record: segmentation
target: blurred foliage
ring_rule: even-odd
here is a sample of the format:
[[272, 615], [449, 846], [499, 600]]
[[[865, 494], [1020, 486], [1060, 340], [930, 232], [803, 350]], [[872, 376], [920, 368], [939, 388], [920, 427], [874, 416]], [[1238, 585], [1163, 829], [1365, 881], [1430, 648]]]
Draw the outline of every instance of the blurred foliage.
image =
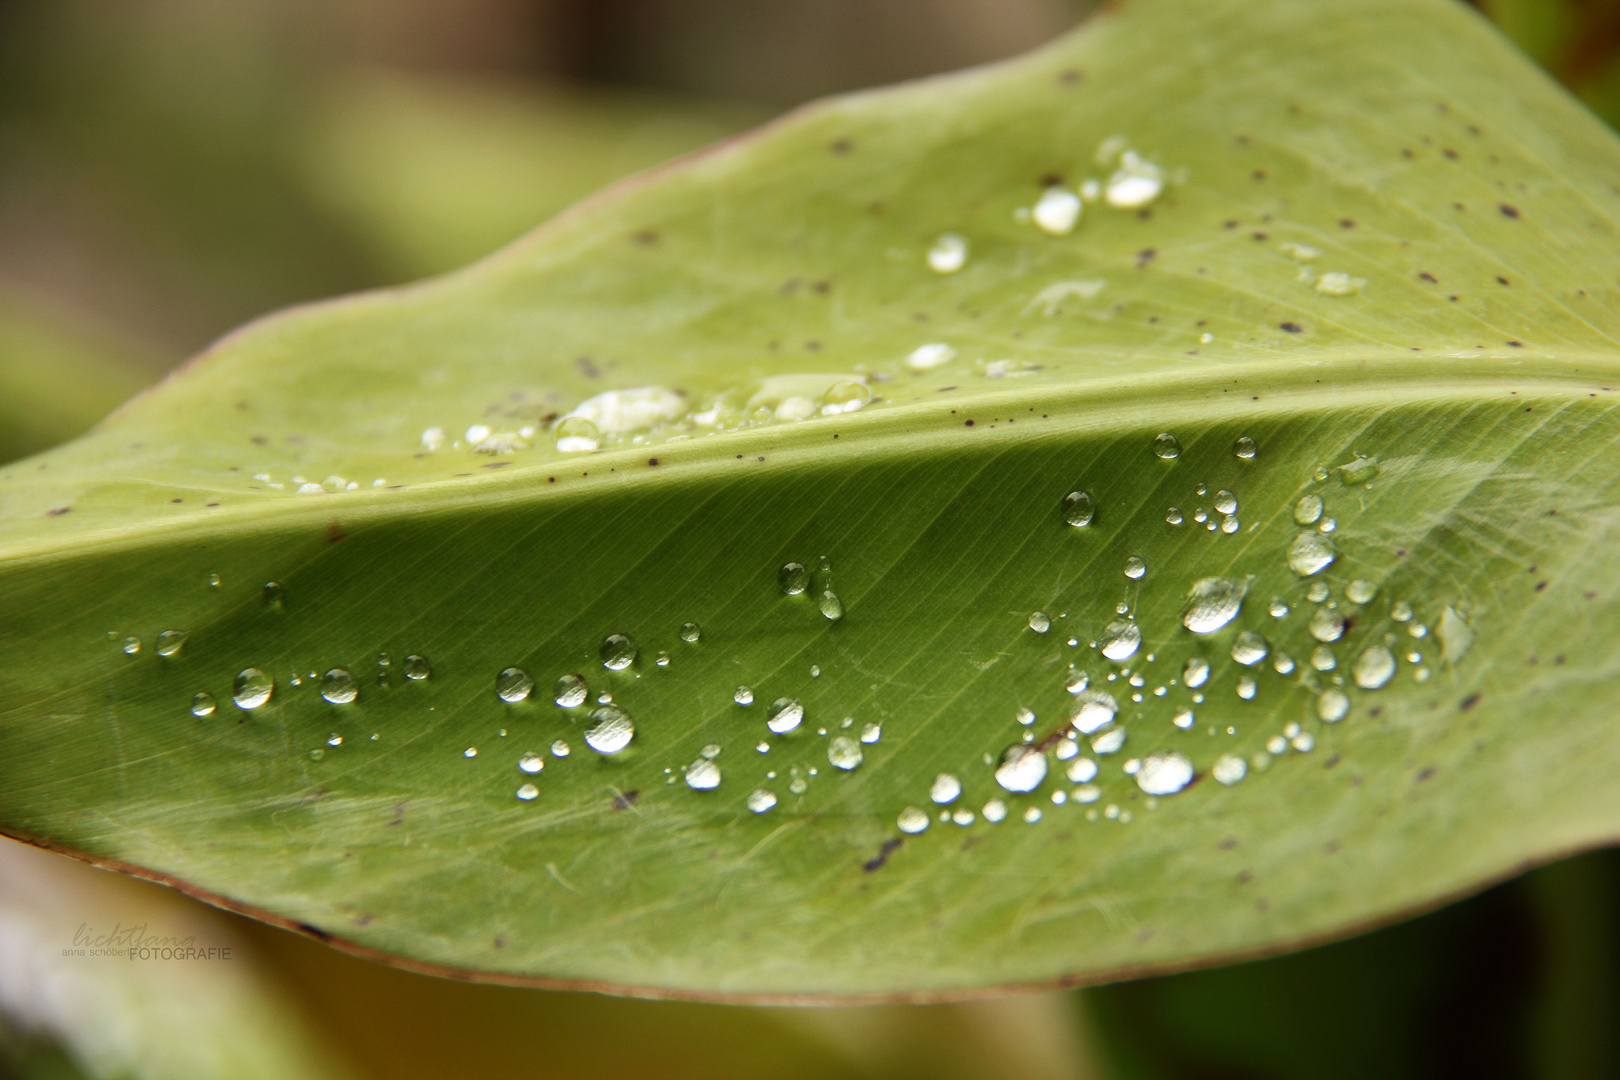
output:
[[1620, 0], [1473, 0], [1499, 27], [1537, 62], [1568, 87], [1612, 127], [1620, 127]]

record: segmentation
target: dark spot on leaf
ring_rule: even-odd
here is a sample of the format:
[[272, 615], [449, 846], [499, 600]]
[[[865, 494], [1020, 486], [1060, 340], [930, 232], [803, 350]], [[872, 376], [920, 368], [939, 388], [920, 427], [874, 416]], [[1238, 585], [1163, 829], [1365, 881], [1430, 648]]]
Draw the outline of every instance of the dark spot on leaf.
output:
[[1537, 583], [1534, 587], [1534, 591], [1538, 593], [1545, 590], [1548, 584], [1548, 582], [1544, 580]]
[[336, 519], [328, 524], [327, 533], [327, 543], [336, 543], [346, 539], [348, 534], [344, 532], [340, 524]]
[[1497, 276], [1496, 279], [1499, 284], [1503, 286], [1510, 286], [1509, 280], [1502, 276]]
[[169, 501], [173, 504], [183, 503], [183, 499], [179, 498], [174, 498]]
[[650, 458], [648, 461], [649, 466], [658, 466], [660, 461], [656, 458]]
[[1330, 840], [1324, 844], [1324, 853], [1328, 855], [1332, 855], [1338, 852], [1340, 845], [1338, 840]]
[[1045, 188], [1061, 185], [1064, 181], [1063, 173], [1050, 171], [1043, 174], [1037, 181], [1038, 186]]
[[1256, 181], [1263, 181], [1268, 177], [1264, 170], [1257, 169], [1252, 172], [1252, 178]]
[[1434, 776], [1436, 771], [1435, 767], [1429, 766], [1417, 773], [1415, 778], [1417, 782], [1422, 782], [1426, 781]]
[[72, 508], [70, 505], [56, 508], [46, 511], [46, 516], [54, 517], [63, 515], [71, 512]]
[[615, 795], [612, 804], [613, 808], [617, 810], [622, 810], [627, 809], [635, 805], [639, 797], [639, 790], [629, 790]]
[[1074, 85], [1080, 82], [1083, 78], [1083, 72], [1076, 69], [1066, 69], [1058, 73], [1056, 77], [1057, 82], [1061, 85]]
[[1269, 239], [1269, 235], [1265, 232], [1261, 231], [1252, 232], [1252, 239], [1258, 242], [1263, 242]]
[[975, 426], [975, 421], [971, 419], [965, 420], [965, 426], [970, 427]]
[[815, 293], [825, 295], [830, 291], [831, 283], [829, 280], [820, 280], [812, 283], [811, 288]]
[[1156, 257], [1156, 249], [1148, 248], [1138, 252], [1136, 257], [1137, 267], [1142, 268]]
[[1303, 328], [1299, 324], [1292, 322], [1284, 322], [1279, 324], [1280, 329], [1290, 333], [1299, 333], [1303, 332]]
[[268, 439], [261, 435], [256, 436], [252, 436], [250, 440], [253, 443], [257, 445], [267, 445]]
[[492, 942], [494, 949], [502, 949], [506, 943], [505, 938], [498, 935]]
[[638, 230], [631, 238], [636, 245], [645, 247], [655, 245], [660, 239], [659, 235], [656, 231], [648, 229]]
[[1433, 284], [1438, 284], [1437, 279], [1431, 274], [1427, 272], [1422, 272], [1417, 276], [1421, 279]]
[[1239, 872], [1236, 879], [1239, 884], [1249, 884], [1252, 880], [1253, 876], [1251, 871], [1246, 869]]
[[1345, 218], [1339, 221], [1340, 227], [1346, 229], [1352, 229], [1356, 227], [1356, 223], [1353, 219]]
[[1505, 343], [1509, 346], [1517, 348], [1523, 347], [1522, 342], [1515, 340], [1509, 340]]
[[1517, 208], [1508, 204], [1504, 203], [1499, 205], [1500, 212], [1505, 216], [1511, 219], [1517, 219], [1521, 216]]
[[1441, 152], [1447, 158], [1451, 160], [1458, 160], [1458, 153], [1453, 149], [1447, 148], [1443, 148]]
[[1566, 657], [1563, 655], [1558, 655], [1554, 657], [1553, 662], [1555, 666], [1563, 665], [1566, 661]]
[[1324, 769], [1331, 769], [1340, 763], [1341, 759], [1340, 755], [1334, 754], [1327, 759], [1324, 763]]
[[1257, 911], [1263, 913], [1269, 911], [1269, 901], [1265, 898], [1256, 899], [1255, 906]]
[[1241, 223], [1236, 220], [1228, 220], [1223, 223], [1224, 228], [1230, 230], [1238, 228]]
[[295, 924], [298, 930], [323, 942], [331, 941], [332, 935], [325, 931], [308, 923], [299, 922]]
[[584, 376], [589, 379], [599, 379], [602, 375], [602, 371], [590, 356], [578, 356], [574, 362]]
[[1481, 696], [1478, 692], [1467, 696], [1459, 704], [1459, 711], [1465, 712], [1471, 710], [1480, 700]]
[[888, 857], [902, 845], [904, 839], [900, 837], [893, 837], [882, 844], [877, 855], [863, 863], [863, 869], [867, 872], [873, 872], [881, 868], [886, 864]]
[[848, 138], [839, 138], [829, 144], [829, 151], [838, 155], [847, 155], [853, 148], [853, 143]]
[[1222, 840], [1219, 846], [1221, 850], [1231, 850], [1237, 846], [1238, 840], [1234, 837], [1229, 837]]

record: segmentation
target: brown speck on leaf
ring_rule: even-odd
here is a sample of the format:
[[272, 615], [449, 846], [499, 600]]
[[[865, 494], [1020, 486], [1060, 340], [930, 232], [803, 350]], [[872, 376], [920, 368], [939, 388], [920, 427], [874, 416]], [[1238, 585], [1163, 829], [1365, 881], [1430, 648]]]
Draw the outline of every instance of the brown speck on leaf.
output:
[[616, 810], [623, 810], [628, 809], [635, 805], [639, 797], [639, 790], [630, 790], [615, 795], [612, 802], [612, 807]]
[[1510, 286], [1510, 283], [1508, 279], [1502, 276], [1497, 276], [1496, 281], [1503, 286]]
[[1223, 227], [1229, 230], [1237, 229], [1241, 223], [1234, 219], [1229, 219], [1223, 223]]
[[1340, 763], [1341, 759], [1340, 755], [1334, 754], [1327, 759], [1324, 763], [1324, 769], [1331, 769]]
[[648, 461], [649, 466], [659, 466], [659, 459], [655, 457], [653, 458], [649, 458]]
[[1418, 274], [1419, 278], [1432, 284], [1438, 284], [1437, 279], [1431, 274], [1425, 271]]
[[492, 945], [496, 949], [500, 949], [504, 948], [506, 941], [503, 936], [498, 936], [493, 939]]
[[1517, 219], [1521, 216], [1517, 208], [1508, 204], [1504, 203], [1499, 205], [1500, 212], [1506, 217], [1513, 219]]
[[1465, 712], [1471, 710], [1480, 700], [1482, 696], [1478, 693], [1473, 693], [1462, 699], [1459, 705], [1459, 711]]
[[1356, 223], [1353, 219], [1345, 218], [1339, 221], [1340, 227], [1346, 229], [1352, 229], [1356, 228]]
[[326, 538], [328, 543], [336, 543], [346, 539], [348, 534], [344, 531], [339, 521], [333, 520], [328, 524]]
[[1229, 837], [1222, 840], [1219, 845], [1221, 850], [1231, 850], [1237, 846], [1238, 840], [1234, 837]]
[[1299, 324], [1292, 322], [1284, 322], [1279, 324], [1280, 329], [1286, 332], [1293, 333], [1299, 333], [1303, 332], [1303, 328]]
[[602, 371], [589, 355], [583, 355], [576, 358], [575, 363], [583, 375], [589, 379], [599, 379], [602, 375]]
[[267, 445], [268, 439], [264, 436], [261, 435], [251, 436], [250, 441], [256, 445]]
[[1426, 781], [1434, 776], [1436, 771], [1435, 767], [1430, 766], [1423, 769], [1417, 773], [1415, 778], [1416, 782], [1422, 782]]
[[1340, 847], [1339, 841], [1335, 840], [1330, 840], [1324, 844], [1324, 853], [1328, 855], [1332, 855], [1337, 853]]
[[328, 932], [321, 929], [311, 924], [302, 922], [295, 924], [298, 930], [305, 934], [323, 942], [327, 942], [332, 939], [332, 935]]
[[894, 837], [885, 841], [881, 846], [877, 855], [863, 863], [863, 870], [867, 872], [873, 872], [881, 868], [886, 864], [888, 857], [902, 845], [904, 839], [900, 837]]
[[1447, 148], [1443, 148], [1441, 152], [1447, 158], [1454, 161], [1458, 159], [1459, 155], [1454, 149]]
[[1147, 248], [1138, 252], [1136, 258], [1136, 264], [1139, 269], [1145, 266], [1156, 257], [1156, 250], [1152, 248]]
[[847, 138], [840, 138], [833, 141], [829, 144], [829, 151], [837, 155], [847, 155], [853, 150], [853, 143]]
[[57, 517], [71, 512], [72, 506], [64, 506], [51, 509], [46, 512], [46, 516]]
[[1269, 238], [1269, 234], [1263, 231], [1257, 231], [1251, 234], [1253, 240], [1257, 242], [1266, 242]]
[[642, 229], [633, 234], [632, 241], [638, 246], [647, 247], [657, 244], [660, 238], [658, 233], [650, 229]]
[[1056, 81], [1061, 85], [1077, 85], [1083, 78], [1083, 72], [1077, 69], [1070, 68], [1059, 72], [1056, 77]]

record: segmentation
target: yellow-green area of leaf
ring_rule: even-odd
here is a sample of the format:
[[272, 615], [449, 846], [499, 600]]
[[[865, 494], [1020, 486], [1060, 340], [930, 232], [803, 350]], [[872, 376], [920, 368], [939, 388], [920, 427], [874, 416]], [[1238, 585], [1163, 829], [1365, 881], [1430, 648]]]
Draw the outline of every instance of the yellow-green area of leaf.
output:
[[938, 998], [1012, 985], [1081, 983], [1277, 951], [1387, 921], [1617, 833], [1615, 451], [1618, 166], [1615, 138], [1461, 7], [1438, 0], [1207, 2], [1141, 0], [1018, 62], [826, 103], [577, 207], [519, 245], [439, 282], [306, 309], [248, 327], [85, 440], [1, 472], [0, 829], [151, 875], [367, 954], [473, 977], [723, 999]]

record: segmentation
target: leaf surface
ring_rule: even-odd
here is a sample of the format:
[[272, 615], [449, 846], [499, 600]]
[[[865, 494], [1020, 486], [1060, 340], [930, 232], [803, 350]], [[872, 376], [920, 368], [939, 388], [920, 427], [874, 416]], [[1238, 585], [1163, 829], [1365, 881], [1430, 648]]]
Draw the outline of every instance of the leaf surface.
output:
[[[1618, 149], [1612, 135], [1460, 6], [1433, 0], [1239, 3], [1141, 0], [1018, 62], [817, 104], [750, 137], [615, 189], [469, 270], [427, 284], [304, 309], [247, 327], [84, 440], [7, 470], [0, 481], [0, 828], [151, 874], [373, 955], [479, 977], [720, 998], [950, 997], [996, 986], [1086, 982], [1285, 949], [1399, 917], [1617, 832], [1615, 476]], [[1072, 233], [1049, 236], [1023, 216], [1049, 185], [1109, 180], [1127, 149], [1162, 170], [1163, 192], [1137, 209], [1089, 202]], [[1063, 758], [1080, 674], [1114, 700], [1123, 747]], [[557, 420], [595, 394], [666, 387], [603, 421], [595, 453], [556, 450]], [[1206, 633], [1187, 628], [1187, 598], [1213, 577], [1244, 597], [1237, 617]], [[636, 724], [627, 749], [596, 754], [584, 739], [604, 693]], [[1048, 773], [1032, 793], [1005, 791], [994, 766], [1034, 746]], [[232, 705], [233, 676], [254, 667], [276, 680], [261, 708]], [[926, 255], [946, 232], [966, 238], [965, 265], [937, 274]], [[635, 663], [609, 671], [599, 650], [616, 633], [639, 644]], [[335, 668], [357, 680], [357, 701], [330, 705], [319, 691]], [[502, 701], [496, 676], [514, 666], [535, 680], [527, 700]], [[770, 731], [767, 707], [785, 697], [803, 703], [797, 730]], [[593, 701], [554, 706], [554, 681], [582, 674]], [[784, 596], [777, 574], [790, 561], [809, 568], [808, 591]], [[957, 355], [921, 372], [907, 358], [937, 342]], [[622, 418], [648, 400], [672, 419], [642, 428]], [[1068, 524], [1072, 491], [1092, 496], [1090, 524]], [[188, 634], [173, 656], [153, 655], [163, 630]], [[408, 654], [427, 658], [431, 679], [404, 678]], [[790, 420], [862, 396], [865, 408]], [[842, 618], [821, 614], [829, 574]]]

